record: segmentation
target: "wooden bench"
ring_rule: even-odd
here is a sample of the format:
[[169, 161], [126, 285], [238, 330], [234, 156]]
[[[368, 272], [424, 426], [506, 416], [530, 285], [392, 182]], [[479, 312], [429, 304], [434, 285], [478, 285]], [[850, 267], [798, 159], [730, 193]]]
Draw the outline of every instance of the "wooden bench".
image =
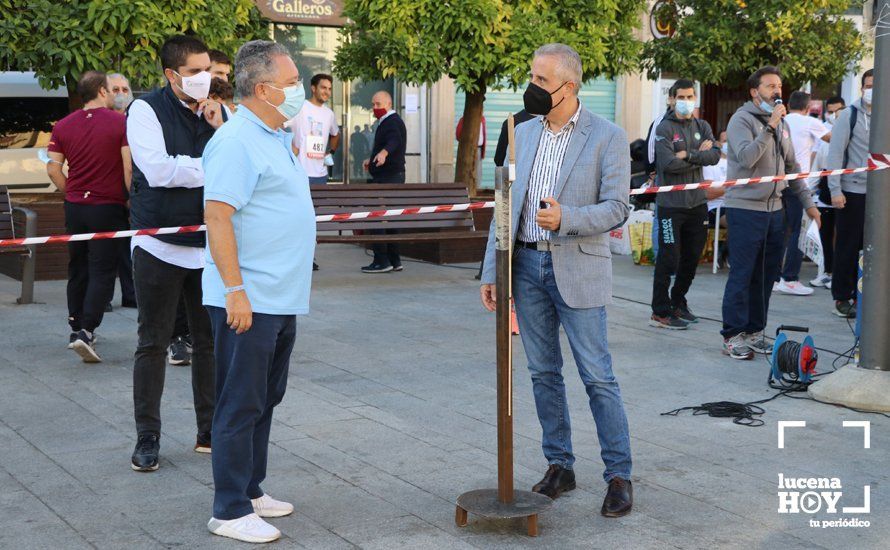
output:
[[[322, 222], [317, 223], [317, 243], [344, 243], [367, 244], [389, 242], [431, 242], [461, 240], [475, 240], [483, 248], [488, 236], [488, 230], [477, 231], [474, 226], [473, 213], [469, 211], [457, 211], [415, 215], [340, 221]], [[317, 215], [351, 212], [361, 212], [419, 206], [428, 206], [448, 204], [461, 204], [470, 202], [466, 187], [461, 184], [351, 184], [347, 185], [311, 185], [311, 193]], [[367, 230], [396, 229], [401, 230], [396, 234], [368, 234]]]
[[[32, 210], [21, 207], [13, 207], [6, 187], [0, 186], [0, 239], [16, 239], [14, 213], [20, 214], [24, 217], [25, 237], [35, 237], [37, 229], [37, 216]], [[33, 296], [36, 266], [36, 244], [27, 246], [0, 247], [0, 255], [9, 255], [21, 257], [22, 263], [22, 285], [21, 296], [16, 300], [20, 304], [29, 304], [33, 302]]]

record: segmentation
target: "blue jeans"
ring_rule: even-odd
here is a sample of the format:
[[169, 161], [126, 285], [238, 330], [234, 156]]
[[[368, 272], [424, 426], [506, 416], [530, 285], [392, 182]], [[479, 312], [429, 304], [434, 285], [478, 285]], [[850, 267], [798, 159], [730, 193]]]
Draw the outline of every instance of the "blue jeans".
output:
[[254, 512], [250, 499], [259, 498], [264, 494], [260, 486], [266, 475], [269, 436], [273, 409], [283, 398], [287, 383], [289, 362], [295, 339], [296, 316], [253, 313], [253, 324], [249, 331], [238, 335], [226, 325], [226, 312], [223, 308], [207, 306], [213, 330], [216, 358], [216, 395], [217, 405], [213, 419], [212, 438], [212, 466], [215, 492], [212, 517], [223, 520], [235, 519]]
[[770, 213], [736, 208], [726, 208], [729, 241], [730, 267], [722, 304], [723, 326], [721, 333], [727, 339], [741, 333], [751, 334], [762, 331], [766, 326], [769, 301], [772, 291], [772, 285], [779, 275], [785, 231], [785, 219], [782, 210]]
[[309, 176], [308, 178], [310, 185], [316, 185], [327, 184], [328, 180], [328, 176], [318, 176], [320, 177]]
[[803, 259], [803, 254], [798, 245], [802, 224], [803, 206], [799, 198], [789, 187], [782, 192], [782, 201], [785, 214], [785, 245], [783, 255], [784, 261], [781, 278], [789, 282], [798, 281]]
[[518, 248], [513, 261], [513, 290], [521, 337], [533, 383], [533, 389], [538, 417], [543, 430], [542, 447], [548, 463], [571, 469], [575, 460], [572, 450], [570, 421], [562, 370], [563, 362], [558, 331], [561, 323], [564, 328], [581, 378], [585, 386], [597, 430], [602, 459], [605, 465], [604, 478], [607, 482], [615, 477], [630, 479], [632, 465], [628, 425], [618, 384], [612, 373], [611, 356], [607, 348], [606, 307], [584, 308], [571, 308], [564, 302], [556, 285], [550, 253]]

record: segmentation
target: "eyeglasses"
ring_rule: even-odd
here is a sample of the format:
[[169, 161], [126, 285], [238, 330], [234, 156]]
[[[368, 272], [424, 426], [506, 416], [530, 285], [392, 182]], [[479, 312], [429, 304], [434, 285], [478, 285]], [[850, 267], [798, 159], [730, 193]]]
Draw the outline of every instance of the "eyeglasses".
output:
[[[272, 81], [264, 81], [263, 83], [269, 84], [272, 85], [271, 87], [281, 90], [283, 89], [278, 87], [274, 85], [276, 83]], [[297, 86], [303, 86], [303, 80], [299, 78], [295, 84]]]

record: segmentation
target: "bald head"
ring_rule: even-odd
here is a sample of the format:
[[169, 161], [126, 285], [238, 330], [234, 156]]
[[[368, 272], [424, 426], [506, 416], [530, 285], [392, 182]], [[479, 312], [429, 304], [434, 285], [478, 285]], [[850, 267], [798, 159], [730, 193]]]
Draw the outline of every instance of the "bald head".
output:
[[372, 109], [386, 109], [387, 111], [391, 110], [393, 105], [392, 96], [388, 92], [384, 91], [378, 91], [372, 98]]

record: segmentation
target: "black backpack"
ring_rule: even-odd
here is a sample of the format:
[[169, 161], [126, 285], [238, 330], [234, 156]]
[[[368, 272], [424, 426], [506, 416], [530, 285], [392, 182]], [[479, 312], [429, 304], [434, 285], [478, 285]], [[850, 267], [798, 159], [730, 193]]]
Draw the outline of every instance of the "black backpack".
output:
[[[832, 201], [827, 176], [821, 176], [817, 189], [818, 189], [818, 199], [824, 204], [831, 205]], [[857, 123], [858, 117], [858, 109], [853, 105], [851, 105], [850, 132], [850, 138], [852, 141], [853, 131]], [[844, 156], [842, 168], [846, 168], [847, 166], [849, 156], [848, 151], [849, 145], [844, 152]]]

